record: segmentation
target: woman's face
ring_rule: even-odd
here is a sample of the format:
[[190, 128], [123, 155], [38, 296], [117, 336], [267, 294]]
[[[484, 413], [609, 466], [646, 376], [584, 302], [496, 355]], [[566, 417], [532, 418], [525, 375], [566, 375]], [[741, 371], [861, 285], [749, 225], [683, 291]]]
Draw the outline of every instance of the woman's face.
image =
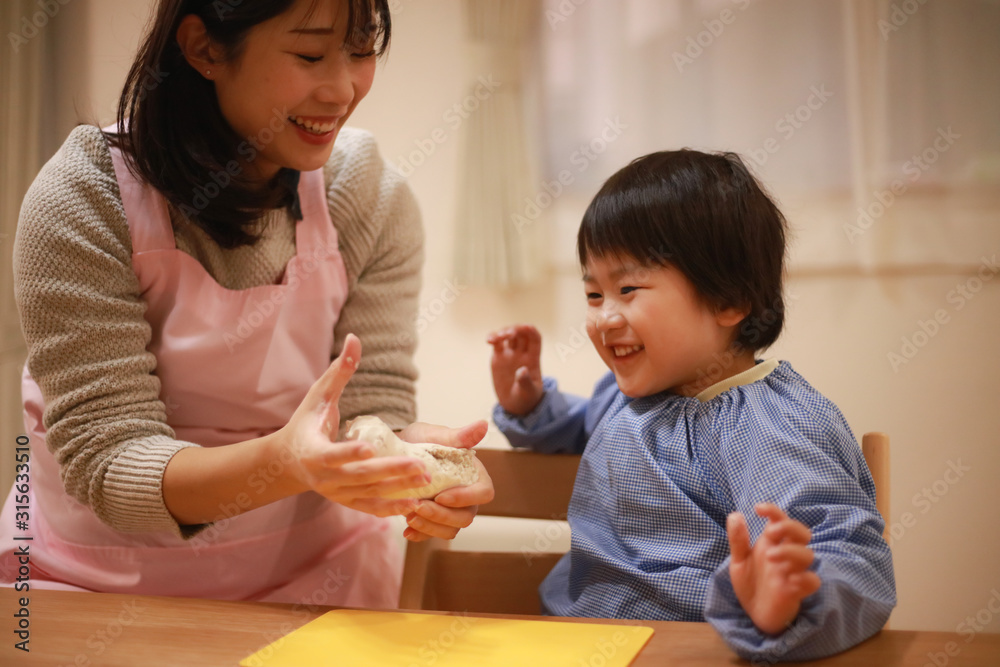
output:
[[357, 105], [371, 89], [376, 63], [373, 38], [347, 39], [348, 0], [298, 0], [288, 11], [251, 29], [237, 58], [219, 64], [213, 77], [222, 113], [237, 133], [247, 140], [239, 148], [240, 155], [249, 162], [252, 172], [263, 178], [270, 178], [282, 167], [305, 171], [321, 168], [329, 158], [337, 134]]

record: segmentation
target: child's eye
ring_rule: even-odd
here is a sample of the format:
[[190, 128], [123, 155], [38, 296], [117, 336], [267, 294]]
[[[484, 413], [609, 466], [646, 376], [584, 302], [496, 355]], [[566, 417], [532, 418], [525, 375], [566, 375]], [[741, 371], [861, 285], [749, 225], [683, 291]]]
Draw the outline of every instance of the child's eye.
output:
[[603, 296], [599, 293], [594, 292], [590, 292], [586, 295], [588, 301], [597, 300], [601, 298]]
[[364, 59], [372, 57], [376, 55], [376, 51], [373, 49], [367, 51], [358, 53], [351, 53], [352, 57], [359, 59]]
[[322, 60], [322, 56], [311, 56], [303, 54], [296, 54], [298, 58], [306, 62], [310, 63], [314, 63], [318, 62]]

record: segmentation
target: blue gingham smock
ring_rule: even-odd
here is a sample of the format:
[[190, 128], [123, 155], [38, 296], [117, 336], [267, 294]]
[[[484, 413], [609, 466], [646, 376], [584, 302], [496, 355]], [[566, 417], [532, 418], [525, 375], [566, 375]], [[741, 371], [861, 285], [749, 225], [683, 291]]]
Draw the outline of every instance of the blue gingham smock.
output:
[[[547, 453], [583, 453], [568, 513], [573, 545], [539, 588], [544, 608], [552, 615], [710, 622], [735, 652], [746, 659], [770, 662], [819, 658], [847, 649], [880, 630], [896, 602], [891, 552], [881, 535], [885, 524], [876, 509], [874, 484], [856, 440], [838, 408], [807, 383], [788, 363], [769, 361], [740, 375], [759, 378], [727, 389], [705, 401], [667, 393], [632, 400], [620, 392], [610, 372], [598, 382], [591, 400], [560, 393], [553, 379], [545, 378], [546, 394], [535, 410], [519, 419], [496, 406], [493, 419], [513, 445]], [[823, 581], [820, 590], [804, 600], [795, 622], [779, 636], [760, 633], [739, 604], [729, 579], [729, 548], [725, 525], [728, 513], [737, 509], [745, 515], [753, 543], [767, 523], [755, 514], [754, 504], [769, 500], [812, 529], [813, 568]]]

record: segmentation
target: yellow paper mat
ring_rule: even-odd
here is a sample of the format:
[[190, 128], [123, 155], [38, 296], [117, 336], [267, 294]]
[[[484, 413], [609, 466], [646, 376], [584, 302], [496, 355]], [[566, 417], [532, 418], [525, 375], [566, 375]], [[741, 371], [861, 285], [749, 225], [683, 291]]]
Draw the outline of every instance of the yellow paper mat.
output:
[[528, 667], [534, 665], [584, 667], [626, 667], [654, 633], [652, 628], [641, 626], [496, 619], [470, 616], [348, 610], [334, 610], [321, 616], [241, 661], [243, 667], [375, 666], [430, 667]]

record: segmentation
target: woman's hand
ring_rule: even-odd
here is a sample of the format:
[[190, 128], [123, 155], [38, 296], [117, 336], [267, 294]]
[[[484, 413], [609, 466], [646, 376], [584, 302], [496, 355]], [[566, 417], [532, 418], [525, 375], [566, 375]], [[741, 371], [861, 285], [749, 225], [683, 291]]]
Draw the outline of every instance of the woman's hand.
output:
[[361, 355], [361, 343], [355, 335], [348, 335], [340, 355], [313, 385], [285, 427], [280, 430], [278, 441], [286, 451], [282, 452], [282, 460], [291, 460], [290, 471], [298, 492], [312, 490], [333, 501], [354, 509], [378, 516], [386, 516], [412, 513], [420, 502], [416, 499], [385, 499], [381, 496], [430, 483], [430, 477], [421, 461], [412, 457], [374, 457], [373, 445], [362, 442], [334, 442], [338, 433], [340, 417], [338, 402], [345, 387], [357, 368]]
[[[487, 471], [478, 458], [473, 458], [479, 474], [478, 481], [471, 485], [456, 487], [443, 491], [431, 500], [420, 500], [412, 512], [407, 514], [407, 529], [403, 532], [406, 539], [417, 542], [433, 537], [452, 540], [461, 529], [470, 525], [478, 510], [478, 505], [490, 502], [494, 496], [493, 483]], [[426, 442], [461, 448], [472, 448], [485, 437], [488, 428], [486, 421], [478, 421], [461, 428], [450, 428], [422, 423], [413, 423], [398, 434], [400, 438], [409, 442]]]
[[493, 348], [491, 367], [495, 391], [500, 405], [509, 413], [515, 415], [523, 415], [532, 411], [541, 400], [544, 394], [543, 380], [540, 368], [541, 336], [535, 327], [527, 325], [517, 325], [491, 333], [486, 340]]

